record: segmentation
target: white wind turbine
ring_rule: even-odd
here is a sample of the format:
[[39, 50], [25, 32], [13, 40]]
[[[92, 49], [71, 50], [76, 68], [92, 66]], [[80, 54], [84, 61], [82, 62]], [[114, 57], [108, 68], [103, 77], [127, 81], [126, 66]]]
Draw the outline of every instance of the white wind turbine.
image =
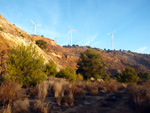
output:
[[31, 21], [34, 26], [34, 33], [36, 36], [36, 27], [38, 26], [42, 26], [40, 25], [35, 24], [31, 19]]
[[70, 27], [69, 25], [69, 27], [71, 36], [70, 39], [70, 44], [72, 47], [72, 31], [76, 31], [77, 30], [72, 30]]
[[113, 46], [114, 33], [117, 31], [115, 29], [113, 33], [108, 33], [106, 34], [111, 35], [112, 39], [112, 51], [114, 49]]

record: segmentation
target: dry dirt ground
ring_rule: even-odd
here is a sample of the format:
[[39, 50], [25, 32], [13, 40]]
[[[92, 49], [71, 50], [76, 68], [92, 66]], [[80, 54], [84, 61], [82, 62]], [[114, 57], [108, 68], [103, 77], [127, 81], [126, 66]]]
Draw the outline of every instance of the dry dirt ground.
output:
[[59, 107], [51, 111], [53, 113], [137, 113], [137, 111], [132, 108], [131, 107], [129, 100], [129, 96], [128, 91], [124, 90], [122, 91], [120, 91], [116, 93], [102, 93], [94, 96], [88, 95], [90, 96], [86, 96], [85, 100], [81, 100], [80, 104], [75, 105], [74, 107], [68, 108], [63, 108]]

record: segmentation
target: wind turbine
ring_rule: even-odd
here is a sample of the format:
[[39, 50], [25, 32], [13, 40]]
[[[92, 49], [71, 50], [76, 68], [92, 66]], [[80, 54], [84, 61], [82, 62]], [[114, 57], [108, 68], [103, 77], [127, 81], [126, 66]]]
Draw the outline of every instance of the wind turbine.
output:
[[70, 44], [72, 47], [72, 31], [76, 31], [77, 30], [72, 30], [70, 27], [69, 25], [69, 27], [71, 36], [70, 39]]
[[36, 27], [38, 26], [42, 26], [40, 25], [35, 24], [31, 19], [31, 21], [34, 26], [34, 33], [36, 36]]
[[111, 35], [112, 39], [112, 51], [114, 49], [113, 46], [114, 33], [117, 31], [115, 29], [113, 33], [108, 33], [106, 34]]

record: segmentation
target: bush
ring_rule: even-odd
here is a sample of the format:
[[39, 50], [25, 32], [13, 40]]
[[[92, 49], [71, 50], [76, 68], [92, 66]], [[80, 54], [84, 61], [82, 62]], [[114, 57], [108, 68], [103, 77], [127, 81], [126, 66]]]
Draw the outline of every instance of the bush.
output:
[[52, 61], [49, 61], [43, 68], [44, 73], [48, 76], [55, 76], [57, 72], [56, 68], [56, 64]]
[[41, 56], [39, 56], [37, 50], [36, 52], [36, 48], [31, 45], [26, 47], [27, 46], [22, 45], [15, 48], [14, 48], [9, 52], [7, 60], [7, 65], [8, 63], [7, 70], [6, 68], [7, 73], [4, 77], [5, 80], [9, 79], [13, 80], [18, 81], [23, 85], [28, 83], [31, 84], [35, 84], [39, 82], [40, 82], [45, 79], [45, 75], [43, 71], [42, 72], [42, 67], [44, 64], [44, 58]]
[[25, 37], [22, 33], [20, 36], [24, 38], [25, 38]]
[[43, 40], [37, 40], [36, 43], [40, 48], [45, 49], [47, 48], [47, 42]]
[[86, 79], [90, 79], [92, 77], [101, 78], [99, 77], [105, 74], [104, 68], [105, 66], [101, 57], [100, 53], [96, 52], [95, 50], [89, 49], [85, 51], [86, 52], [81, 53], [79, 60], [77, 64], [78, 67], [77, 72], [78, 73], [82, 74], [85, 80]]
[[110, 79], [110, 75], [106, 74], [102, 77], [104, 81], [109, 81]]
[[139, 79], [150, 80], [150, 74], [148, 73], [140, 72], [139, 74], [138, 72], [138, 76], [141, 78]]
[[61, 71], [57, 73], [56, 76], [57, 77], [64, 78], [70, 81], [76, 81], [77, 76], [74, 70], [75, 69], [73, 69], [70, 67], [66, 67], [65, 69], [59, 70]]
[[137, 75], [136, 71], [132, 68], [128, 66], [124, 69], [126, 70], [123, 70], [122, 74], [118, 74], [117, 79], [118, 77], [118, 81], [123, 82], [131, 83], [134, 82], [138, 82], [139, 78]]

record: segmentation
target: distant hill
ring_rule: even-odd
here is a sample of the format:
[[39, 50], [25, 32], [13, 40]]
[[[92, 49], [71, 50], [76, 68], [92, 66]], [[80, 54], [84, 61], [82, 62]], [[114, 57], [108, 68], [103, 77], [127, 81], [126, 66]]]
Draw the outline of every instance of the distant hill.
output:
[[[45, 59], [45, 63], [46, 62], [49, 60], [53, 60], [57, 65], [57, 69], [59, 70], [68, 66], [70, 66], [76, 69], [76, 64], [81, 52], [82, 52], [89, 48], [90, 47], [86, 47], [82, 46], [82, 47], [74, 45], [73, 47], [64, 46], [64, 47], [61, 46], [56, 44], [55, 41], [48, 38], [46, 38], [43, 36], [35, 35], [31, 35], [22, 30], [13, 24], [12, 24], [5, 19], [1, 14], [0, 17], [0, 72], [4, 68], [5, 60], [7, 56], [7, 54], [11, 48], [20, 44], [28, 45], [31, 43], [36, 46], [40, 54], [42, 54]], [[113, 50], [115, 51], [108, 50], [104, 50], [96, 48], [92, 48], [94, 49], [101, 53], [103, 59], [106, 65], [106, 69], [109, 74], [114, 75], [118, 72], [121, 72], [126, 66], [130, 66], [134, 68], [137, 72], [150, 72], [150, 55], [146, 54], [140, 54], [128, 51], [119, 51]], [[47, 42], [47, 49], [43, 50], [36, 45], [35, 42], [37, 40], [41, 40], [41, 39]]]

